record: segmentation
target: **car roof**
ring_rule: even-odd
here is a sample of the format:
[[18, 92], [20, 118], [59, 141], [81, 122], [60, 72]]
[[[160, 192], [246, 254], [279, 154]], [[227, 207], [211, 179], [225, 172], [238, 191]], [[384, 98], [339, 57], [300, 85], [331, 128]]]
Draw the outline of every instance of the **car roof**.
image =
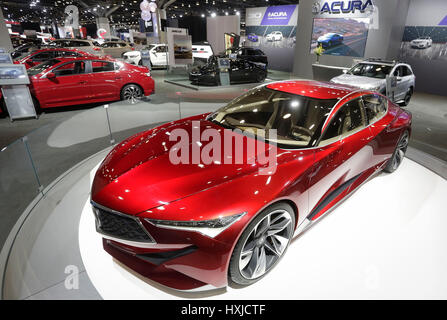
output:
[[56, 59], [62, 61], [60, 62], [65, 62], [81, 60], [98, 60], [113, 61], [117, 61], [114, 59], [106, 56], [102, 56], [88, 55], [89, 56], [75, 57], [59, 57], [54, 59]]
[[32, 53], [36, 53], [44, 51], [64, 51], [75, 52], [79, 52], [87, 54], [87, 53], [77, 49], [65, 48], [61, 48], [48, 47], [44, 48], [41, 48], [33, 51]]
[[349, 94], [360, 90], [352, 86], [336, 84], [328, 82], [317, 81], [309, 80], [288, 80], [284, 81], [274, 82], [266, 85], [267, 88], [270, 89], [284, 92], [308, 97], [318, 99], [341, 99]]

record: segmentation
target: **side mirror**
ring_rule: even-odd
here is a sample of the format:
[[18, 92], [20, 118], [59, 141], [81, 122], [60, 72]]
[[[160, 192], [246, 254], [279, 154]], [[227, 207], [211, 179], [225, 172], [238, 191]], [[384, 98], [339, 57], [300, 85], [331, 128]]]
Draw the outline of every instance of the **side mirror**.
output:
[[55, 79], [56, 78], [56, 74], [52, 72], [51, 72], [49, 73], [48, 73], [46, 77], [51, 80], [51, 79]]
[[343, 74], [347, 74], [348, 70], [346, 69], [344, 69], [343, 72]]

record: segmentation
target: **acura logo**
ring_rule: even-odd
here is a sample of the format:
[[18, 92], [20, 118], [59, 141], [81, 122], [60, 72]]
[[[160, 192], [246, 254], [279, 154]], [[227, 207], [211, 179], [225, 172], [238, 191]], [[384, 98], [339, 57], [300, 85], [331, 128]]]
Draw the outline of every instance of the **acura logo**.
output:
[[322, 6], [320, 3], [314, 3], [311, 11], [315, 14], [321, 13], [320, 14], [328, 13], [331, 14], [354, 13], [359, 10], [362, 14], [366, 12], [370, 13], [374, 10], [374, 6], [371, 0], [352, 0], [350, 1], [334, 1], [330, 3], [329, 1], [324, 2]]

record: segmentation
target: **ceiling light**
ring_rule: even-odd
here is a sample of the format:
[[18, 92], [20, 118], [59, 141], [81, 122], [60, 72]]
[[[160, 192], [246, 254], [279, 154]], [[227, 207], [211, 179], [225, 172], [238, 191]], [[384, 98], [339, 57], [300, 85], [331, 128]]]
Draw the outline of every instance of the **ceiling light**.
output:
[[214, 17], [212, 18], [216, 17], [216, 13], [214, 11], [212, 14], [211, 12], [211, 17]]

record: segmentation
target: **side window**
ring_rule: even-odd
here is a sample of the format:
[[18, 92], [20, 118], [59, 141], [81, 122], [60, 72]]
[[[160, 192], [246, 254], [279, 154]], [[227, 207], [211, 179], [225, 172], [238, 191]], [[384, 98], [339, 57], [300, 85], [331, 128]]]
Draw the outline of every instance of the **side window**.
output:
[[403, 76], [411, 76], [412, 74], [411, 70], [406, 66], [402, 66], [403, 74]]
[[114, 63], [113, 62], [105, 61], [93, 61], [92, 64], [93, 71], [94, 73], [101, 72], [105, 72], [114, 71], [115, 69]]
[[369, 121], [369, 125], [375, 122], [384, 116], [387, 110], [386, 101], [385, 99], [378, 95], [370, 95], [363, 97], [363, 103], [365, 107], [367, 117]]
[[32, 58], [33, 61], [38, 62], [42, 61], [42, 62], [53, 58], [54, 56], [53, 52], [51, 51], [45, 51], [47, 52], [42, 52], [35, 55]]
[[85, 73], [85, 62], [83, 61], [77, 61], [75, 62], [67, 63], [59, 67], [53, 71], [58, 77], [63, 76], [68, 76], [81, 74]]
[[402, 68], [400, 65], [398, 68], [397, 66], [394, 72], [394, 76], [398, 77], [402, 77], [403, 76], [402, 73]]
[[367, 122], [365, 113], [360, 98], [359, 99], [355, 99], [343, 105], [335, 115], [329, 124], [320, 142], [320, 146], [326, 145], [339, 140], [341, 138], [348, 136], [365, 127]]

